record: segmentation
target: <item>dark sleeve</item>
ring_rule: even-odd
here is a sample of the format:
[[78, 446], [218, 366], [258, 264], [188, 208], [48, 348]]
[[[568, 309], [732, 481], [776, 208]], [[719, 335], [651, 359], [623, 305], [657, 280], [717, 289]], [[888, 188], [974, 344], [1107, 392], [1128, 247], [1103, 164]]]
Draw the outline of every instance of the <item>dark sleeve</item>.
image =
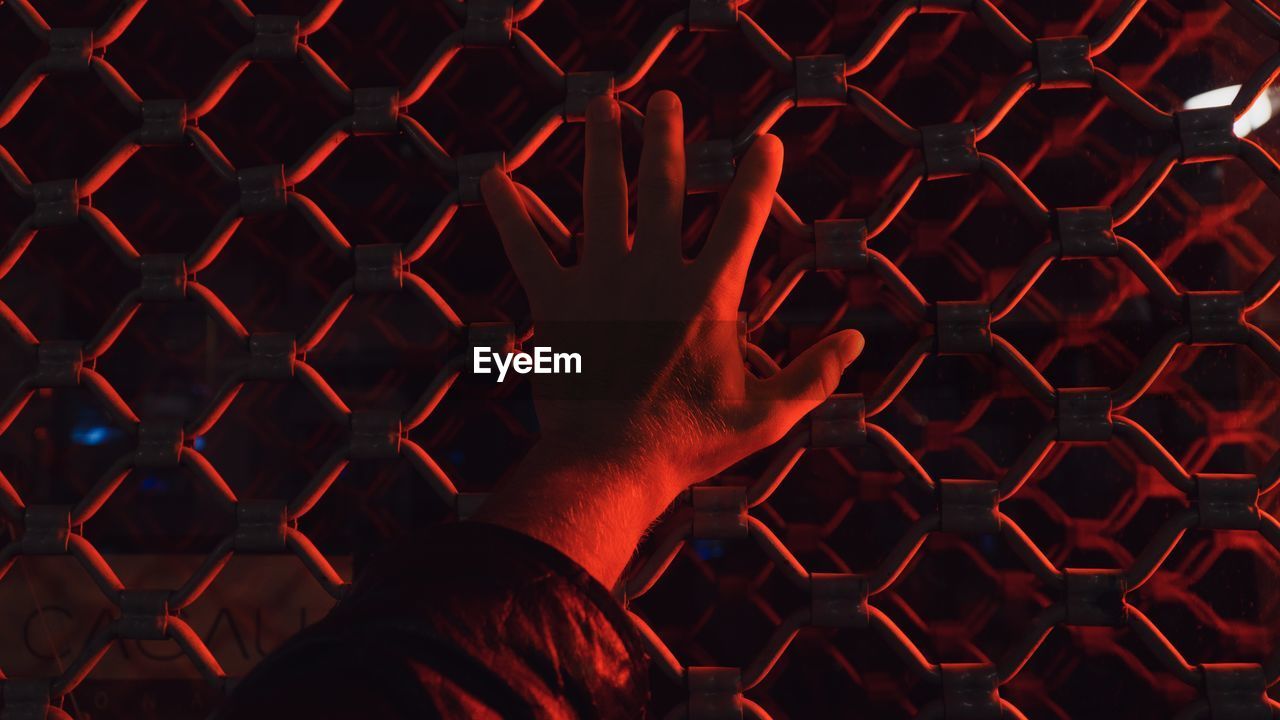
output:
[[241, 682], [215, 717], [224, 720], [267, 718], [493, 718], [634, 717], [642, 715], [648, 694], [647, 661], [621, 606], [579, 566], [549, 546], [518, 533], [485, 523], [467, 522], [427, 528], [375, 560], [340, 604], [324, 619], [300, 633], [265, 660]]

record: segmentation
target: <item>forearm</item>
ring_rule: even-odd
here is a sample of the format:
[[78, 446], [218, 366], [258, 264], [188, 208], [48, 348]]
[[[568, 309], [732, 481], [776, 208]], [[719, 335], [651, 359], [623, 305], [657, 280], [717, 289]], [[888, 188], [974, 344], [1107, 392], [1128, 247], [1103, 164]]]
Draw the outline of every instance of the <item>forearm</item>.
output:
[[613, 587], [647, 529], [676, 497], [680, 483], [670, 481], [673, 471], [637, 454], [609, 460], [591, 453], [588, 447], [566, 447], [544, 441], [535, 446], [512, 474], [505, 478], [473, 519], [502, 526], [542, 541], [574, 560], [606, 587]]
[[298, 717], [320, 720], [372, 717], [389, 720], [431, 717], [622, 718], [640, 714], [646, 690], [646, 660], [623, 609], [575, 562], [529, 536], [482, 522], [465, 522], [423, 527], [370, 558], [340, 604], [327, 617], [295, 636], [240, 683], [218, 720], [259, 720]]

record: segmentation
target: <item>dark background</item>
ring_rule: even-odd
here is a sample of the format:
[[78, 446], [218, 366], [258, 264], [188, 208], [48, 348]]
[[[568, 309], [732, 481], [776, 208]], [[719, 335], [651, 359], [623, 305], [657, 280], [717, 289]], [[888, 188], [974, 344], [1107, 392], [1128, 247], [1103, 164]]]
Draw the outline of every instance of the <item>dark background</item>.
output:
[[[1016, 496], [1000, 505], [1058, 567], [1127, 567], [1160, 526], [1189, 502], [1123, 442], [1058, 444]], [[1116, 259], [1054, 263], [997, 329], [1057, 387], [1119, 386], [1177, 319]], [[934, 663], [997, 658], [1054, 598], [997, 537], [932, 534], [895, 586], [872, 599]], [[1280, 629], [1280, 553], [1254, 533], [1190, 531], [1146, 585], [1128, 596], [1191, 662], [1264, 662]], [[876, 448], [809, 450], [766, 504], [752, 510], [811, 571], [871, 571], [931, 502]], [[1275, 257], [1277, 200], [1241, 161], [1178, 166], [1124, 230], [1183, 290], [1245, 289]], [[1116, 203], [1171, 137], [1145, 129], [1099, 93], [1089, 90], [1031, 91], [978, 147], [1004, 161], [1049, 208]], [[988, 357], [930, 357], [887, 411], [875, 418], [936, 478], [998, 478], [1054, 414]], [[1274, 371], [1245, 347], [1181, 348], [1142, 399], [1127, 411], [1191, 472], [1260, 473], [1278, 449]], [[749, 666], [782, 618], [805, 603], [754, 542], [691, 541], [649, 593], [632, 604], [686, 665]], [[923, 183], [887, 230], [871, 241], [931, 300], [991, 300], [1044, 237], [988, 179], [969, 177]], [[1031, 718], [1164, 718], [1196, 699], [1128, 629], [1057, 629], [1001, 693]], [[915, 127], [979, 117], [1024, 65], [971, 14], [911, 17], [867, 69], [851, 78]], [[1277, 45], [1224, 2], [1150, 2], [1097, 63], [1167, 112], [1198, 92], [1245, 81]], [[352, 409], [404, 412], [464, 345], [427, 306], [406, 295], [356, 296], [306, 359]], [[293, 210], [248, 218], [198, 277], [250, 332], [304, 332], [354, 270]], [[345, 443], [348, 430], [299, 382], [248, 382], [209, 432], [188, 439], [240, 498], [293, 498]], [[95, 366], [139, 416], [197, 417], [216, 402], [247, 351], [199, 303], [145, 303]], [[776, 717], [908, 717], [936, 696], [873, 631], [804, 629], [750, 697]], [[457, 186], [403, 134], [348, 139], [293, 189], [314, 201], [353, 245], [408, 242]], [[919, 152], [899, 146], [852, 107], [792, 109], [774, 126], [788, 152], [780, 193], [804, 220], [867, 216]], [[0, 438], [0, 471], [26, 504], [76, 504], [138, 440], [83, 388], [40, 390]], [[0, 298], [40, 340], [94, 338], [138, 278], [85, 222], [41, 231], [0, 283]], [[238, 188], [190, 145], [139, 149], [89, 199], [141, 253], [192, 253], [238, 199]], [[463, 48], [420, 100], [406, 109], [452, 156], [512, 148], [564, 95], [515, 51], [502, 48]], [[754, 340], [783, 364], [825, 331], [856, 326], [867, 336], [867, 353], [846, 375], [840, 391], [870, 393], [928, 326], [870, 272], [808, 273]], [[235, 168], [293, 162], [349, 111], [299, 62], [253, 62], [199, 125]], [[0, 144], [32, 182], [83, 176], [140, 124], [97, 73], [50, 75], [0, 131]], [[770, 69], [737, 32], [680, 34], [623, 99], [640, 108], [656, 88], [681, 94], [690, 141], [736, 136], [791, 77]], [[198, 97], [251, 35], [224, 4], [150, 1], [102, 55], [143, 99]], [[234, 511], [215, 501], [205, 482], [185, 469], [132, 471], [82, 531], [108, 557], [212, 554], [235, 527]], [[454, 513], [409, 461], [353, 461], [298, 526], [344, 573], [391, 537]], [[483, 492], [518, 460], [537, 435], [526, 384], [514, 379], [499, 387], [462, 376], [424, 423], [408, 432], [462, 492]], [[306, 42], [352, 88], [405, 85], [460, 20], [448, 3], [363, 0], [344, 3]], [[527, 322], [527, 307], [482, 207], [462, 207], [411, 270], [437, 289], [464, 322]], [[566, 71], [623, 69], [680, 2], [548, 1], [518, 26]], [[8, 677], [59, 676], [80, 652], [83, 638], [47, 610], [102, 596], [89, 577], [40, 585], [56, 559], [22, 556], [0, 582], [0, 643], [45, 657]], [[62, 705], [77, 718], [202, 717], [221, 692], [181, 661], [179, 670], [90, 673]], [[752, 0], [741, 7], [792, 55], [855, 52], [885, 10], [873, 3]], [[516, 173], [574, 231], [580, 224], [581, 125], [559, 127]], [[324, 592], [289, 553], [268, 571], [215, 576], [209, 594], [246, 606]], [[1027, 37], [1093, 33], [1119, 3], [996, 2]], [[771, 222], [758, 248], [744, 306], [748, 309], [810, 241]], [[10, 87], [47, 49], [11, 7], [0, 8], [0, 89]], [[35, 2], [51, 27], [99, 26], [117, 9], [112, 2]], [[32, 353], [14, 333], [0, 333], [0, 396], [32, 372]], [[31, 212], [31, 199], [0, 186], [0, 237], [8, 237]], [[691, 245], [713, 218], [714, 196], [693, 197], [686, 214]], [[680, 703], [685, 691], [655, 671], [655, 714]], [[771, 457], [766, 451], [716, 481], [748, 485]], [[252, 12], [307, 15], [310, 2], [260, 2]], [[1275, 299], [1249, 315], [1274, 338], [1278, 334]], [[1280, 142], [1279, 121], [1250, 136], [1269, 149]], [[235, 668], [234, 643], [212, 644], [218, 661]], [[8, 507], [2, 544], [19, 536], [20, 520]], [[632, 165], [639, 137], [624, 131]]]

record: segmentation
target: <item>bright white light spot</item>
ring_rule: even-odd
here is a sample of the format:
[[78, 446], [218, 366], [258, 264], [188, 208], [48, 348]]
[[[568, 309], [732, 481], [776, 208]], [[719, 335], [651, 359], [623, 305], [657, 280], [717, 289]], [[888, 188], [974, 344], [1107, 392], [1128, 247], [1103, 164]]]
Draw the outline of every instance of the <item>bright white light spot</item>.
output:
[[[1270, 120], [1273, 112], [1268, 90], [1260, 94], [1242, 117], [1234, 122], [1233, 131], [1239, 137], [1243, 138]], [[1196, 95], [1185, 102], [1184, 109], [1195, 109], [1231, 105], [1240, 89], [1240, 84], [1220, 88]]]

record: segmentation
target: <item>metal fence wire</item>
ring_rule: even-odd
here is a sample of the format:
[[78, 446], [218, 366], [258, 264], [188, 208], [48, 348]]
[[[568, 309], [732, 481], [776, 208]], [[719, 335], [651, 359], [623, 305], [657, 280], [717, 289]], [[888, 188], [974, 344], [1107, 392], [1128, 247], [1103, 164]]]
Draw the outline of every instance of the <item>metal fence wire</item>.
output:
[[[675, 88], [686, 104], [690, 194], [685, 241], [693, 253], [744, 148], [766, 131], [784, 139], [787, 167], [744, 296], [746, 361], [763, 376], [838, 327], [862, 328], [868, 348], [835, 395], [777, 445], [686, 494], [648, 537], [619, 592], [653, 658], [654, 716], [818, 718], [1280, 718], [1280, 492], [1277, 302], [1278, 128], [1265, 124], [1280, 63], [1280, 15], [1259, 0], [901, 0], [871, 4], [845, 0], [522, 0], [113, 3], [6, 0], [0, 10], [0, 327], [0, 680], [3, 718], [201, 717], [277, 639], [192, 619], [218, 603], [290, 604], [298, 593], [340, 598], [368, 553], [414, 525], [466, 516], [537, 436], [527, 385], [468, 377], [469, 346], [527, 344], [537, 331], [478, 197], [477, 177], [495, 164], [514, 175], [551, 243], [567, 247], [580, 227], [581, 120], [589, 98], [610, 92], [621, 100], [631, 170], [645, 98], [657, 88]], [[129, 568], [170, 557], [184, 561], [162, 581]], [[1221, 106], [1186, 107], [1190, 97], [1225, 87]], [[140, 650], [172, 661], [160, 672], [133, 665]]]

